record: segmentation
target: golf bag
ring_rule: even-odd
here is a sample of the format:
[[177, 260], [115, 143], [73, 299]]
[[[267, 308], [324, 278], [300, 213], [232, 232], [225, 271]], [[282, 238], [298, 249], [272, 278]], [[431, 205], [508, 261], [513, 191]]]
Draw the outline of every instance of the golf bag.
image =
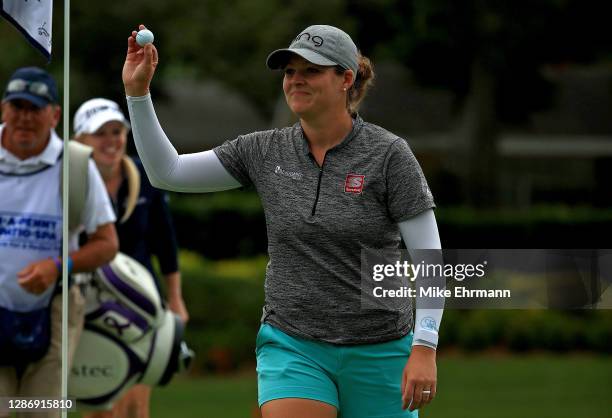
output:
[[85, 291], [86, 305], [85, 325], [72, 364], [68, 392], [85, 409], [106, 409], [133, 385], [139, 383], [162, 386], [168, 383], [175, 373], [188, 367], [193, 355], [183, 340], [184, 327], [180, 318], [167, 310], [163, 305], [151, 274], [140, 263], [120, 252], [111, 263], [98, 268]]

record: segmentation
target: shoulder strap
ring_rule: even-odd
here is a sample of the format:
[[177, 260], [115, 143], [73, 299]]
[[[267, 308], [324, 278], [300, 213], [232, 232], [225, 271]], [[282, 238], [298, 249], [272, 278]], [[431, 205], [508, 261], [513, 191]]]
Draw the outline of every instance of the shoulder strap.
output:
[[69, 153], [69, 190], [70, 194], [69, 203], [69, 230], [73, 232], [81, 223], [82, 217], [82, 213], [84, 209], [87, 195], [88, 185], [88, 162], [93, 150], [92, 148], [75, 141], [71, 140], [68, 145]]
[[123, 166], [128, 183], [128, 193], [125, 211], [119, 223], [125, 223], [134, 210], [137, 203], [140, 192], [140, 186], [141, 180], [139, 171], [132, 159], [126, 155], [123, 158]]

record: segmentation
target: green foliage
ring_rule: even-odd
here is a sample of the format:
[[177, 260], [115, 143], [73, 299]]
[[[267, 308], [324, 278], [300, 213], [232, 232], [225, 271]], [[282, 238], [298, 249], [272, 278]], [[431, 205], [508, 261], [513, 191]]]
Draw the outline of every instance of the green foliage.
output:
[[196, 195], [174, 194], [170, 202], [180, 246], [194, 250], [209, 258], [217, 259], [244, 256], [250, 256], [265, 253], [267, 249], [266, 231], [262, 207], [257, 194], [249, 191], [232, 191], [219, 193]]
[[524, 351], [529, 350], [537, 346], [539, 334], [543, 322], [541, 315], [536, 312], [523, 312], [516, 315], [515, 320], [507, 324], [505, 338], [510, 349], [517, 351]]
[[[310, 24], [321, 23], [336, 25], [351, 33], [365, 55], [401, 62], [412, 68], [421, 82], [450, 88], [461, 97], [469, 90], [473, 62], [478, 59], [494, 72], [499, 83], [502, 113], [514, 118], [546, 103], [551, 91], [542, 80], [539, 69], [543, 63], [590, 61], [609, 56], [610, 32], [605, 30], [605, 13], [597, 13], [596, 7], [578, 0], [539, 0], [535, 2], [512, 2], [428, 0], [409, 2], [402, 0], [313, 0], [309, 1], [251, 0], [211, 0], [207, 2], [146, 0], [134, 0], [127, 2], [73, 2], [71, 6], [71, 104], [70, 115], [86, 98], [103, 95], [122, 103], [121, 70], [125, 54], [127, 36], [142, 22], [155, 32], [160, 61], [152, 93], [163, 100], [166, 81], [178, 78], [215, 78], [242, 94], [267, 118], [271, 115], [279, 93], [279, 76], [265, 69], [265, 58], [274, 49], [286, 47], [299, 31]], [[0, 80], [4, 80], [18, 66], [35, 64], [44, 65], [44, 59], [4, 20], [0, 25], [0, 51], [10, 51], [0, 64]], [[63, 6], [57, 2], [54, 12], [52, 72], [61, 80], [63, 21]]]
[[[210, 261], [192, 252], [182, 251], [180, 259], [183, 282], [183, 293], [190, 315], [186, 336], [188, 343], [197, 352], [193, 368], [194, 372], [203, 371], [227, 372], [254, 361], [255, 338], [260, 324], [260, 318], [264, 300], [264, 281], [267, 258], [263, 256], [245, 259]], [[456, 347], [466, 351], [475, 352], [485, 349], [505, 347], [513, 351], [548, 350], [554, 352], [565, 352], [576, 349], [612, 353], [612, 310], [583, 311], [517, 310], [476, 310], [468, 311], [447, 309], [444, 314], [440, 334], [440, 347], [444, 349]]]
[[539, 70], [543, 64], [593, 61], [609, 55], [610, 34], [605, 32], [605, 20], [592, 4], [578, 0], [542, 0], [526, 2], [474, 0], [459, 2], [448, 0], [421, 0], [407, 2], [399, 1], [394, 2], [395, 17], [389, 19], [389, 32], [393, 34], [388, 42], [380, 45], [385, 54], [407, 64], [421, 83], [449, 88], [461, 98], [467, 94], [474, 80], [474, 63], [480, 65], [496, 77], [497, 109], [501, 117], [509, 122], [522, 121], [532, 111], [549, 105], [552, 95], [551, 86], [543, 79]]
[[206, 219], [212, 213], [220, 211], [227, 211], [236, 212], [246, 217], [259, 216], [263, 216], [263, 209], [259, 197], [256, 192], [252, 191], [231, 191], [203, 194], [185, 194], [173, 193], [170, 198], [170, 204], [173, 214], [181, 216], [186, 216], [194, 218]]
[[525, 225], [531, 225], [545, 222], [565, 224], [600, 222], [612, 222], [612, 210], [603, 210], [585, 206], [574, 207], [563, 205], [535, 205], [526, 210], [518, 210], [510, 208], [502, 209], [476, 209], [465, 206], [461, 207], [445, 207], [436, 209], [436, 216], [449, 223], [468, 225], [487, 224], [491, 225], [498, 224]]
[[0, 49], [4, 47], [8, 48], [8, 43], [11, 42], [11, 54], [4, 54], [3, 60], [0, 60], [0, 81], [1, 79], [4, 87], [4, 82], [16, 68], [26, 65], [35, 65], [40, 66], [45, 64], [45, 60], [43, 56], [29, 45], [23, 37], [14, 27], [3, 20], [0, 20]]
[[[534, 207], [529, 210], [489, 210], [464, 207], [444, 207], [436, 210], [436, 216], [444, 248], [560, 248], [606, 248], [608, 244], [607, 236], [612, 235], [612, 210], [556, 205]], [[267, 244], [264, 214], [259, 198], [254, 191], [231, 191], [220, 193], [197, 195], [173, 194], [170, 204], [173, 212], [180, 245], [198, 252], [209, 258], [230, 258], [240, 256], [251, 256], [267, 252]]]
[[608, 209], [596, 209], [588, 207], [573, 207], [561, 205], [549, 205], [547, 206], [536, 206], [528, 210], [500, 209], [489, 210], [464, 207], [448, 207], [435, 210], [443, 246], [448, 248], [607, 248], [607, 234], [612, 232], [612, 211]]
[[[135, 0], [127, 2], [73, 2], [71, 6], [71, 115], [84, 100], [93, 96], [105, 96], [122, 103], [123, 94], [121, 71], [125, 54], [127, 36], [141, 23], [146, 24], [155, 34], [155, 43], [160, 53], [160, 62], [152, 92], [159, 98], [164, 96], [164, 80], [180, 77], [220, 79], [232, 89], [239, 91], [265, 115], [269, 116], [279, 92], [279, 78], [265, 68], [265, 58], [272, 50], [286, 47], [299, 31], [309, 24], [323, 21], [352, 30], [355, 19], [346, 13], [348, 7], [345, 0], [315, 0], [308, 2], [292, 1], [288, 3], [277, 0], [245, 0], [193, 2], [185, 0], [168, 1], [150, 0]], [[33, 62], [44, 66], [44, 61], [12, 27], [2, 20], [0, 27], [0, 50], [12, 50], [0, 67], [0, 74], [2, 81], [17, 67]], [[54, 11], [53, 40], [53, 68], [61, 72], [62, 5], [58, 2]], [[11, 36], [5, 38], [5, 31]]]
[[[472, 312], [467, 312], [463, 320], [455, 322], [457, 337], [457, 344], [461, 347], [467, 350], [478, 350], [496, 345], [500, 343], [503, 335], [505, 323], [507, 319], [502, 311], [474, 311]], [[453, 311], [443, 319], [444, 328], [447, 328], [446, 320], [454, 315]]]
[[263, 284], [267, 260], [264, 256], [246, 260], [220, 261], [213, 262], [206, 260], [194, 253], [182, 251], [180, 258], [180, 262], [183, 279], [183, 296], [190, 314], [190, 321], [187, 328], [186, 339], [196, 353], [193, 369], [204, 370], [225, 371], [233, 368], [242, 363], [254, 360], [254, 345], [263, 303]]
[[583, 329], [584, 335], [584, 341], [585, 346], [600, 352], [612, 353], [612, 316], [611, 311], [603, 311], [595, 314], [596, 320], [594, 321], [589, 321]]
[[612, 348], [610, 336], [612, 336], [612, 311], [607, 310], [585, 311], [524, 310], [481, 310], [467, 311], [447, 310], [444, 314], [440, 335], [440, 347], [457, 346], [468, 351], [475, 351], [491, 348], [505, 347], [511, 350], [521, 352], [532, 350], [547, 350], [555, 352], [566, 352], [572, 350], [585, 350], [601, 352], [610, 352]]
[[[197, 2], [180, 0], [168, 4], [164, 14], [169, 17], [172, 24], [159, 25], [161, 36], [167, 41], [160, 53], [171, 58], [171, 74], [181, 75], [177, 68], [194, 68], [197, 76], [221, 79], [234, 89], [241, 92], [265, 114], [270, 115], [273, 104], [279, 92], [278, 77], [265, 68], [265, 57], [275, 49], [287, 47], [290, 41], [306, 26], [322, 20], [345, 27], [351, 27], [351, 19], [345, 15], [346, 5], [344, 0], [316, 0], [307, 2], [270, 0], [259, 1], [243, 0]], [[179, 27], [181, 37], [176, 35]]]

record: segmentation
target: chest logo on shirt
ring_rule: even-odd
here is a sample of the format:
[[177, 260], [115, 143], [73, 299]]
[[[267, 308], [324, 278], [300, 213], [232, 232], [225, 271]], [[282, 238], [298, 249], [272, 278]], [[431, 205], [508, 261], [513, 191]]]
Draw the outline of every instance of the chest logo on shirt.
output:
[[365, 177], [364, 175], [352, 174], [347, 174], [344, 190], [347, 193], [361, 194], [363, 190], [364, 183]]
[[274, 171], [274, 173], [287, 177], [288, 177], [294, 180], [302, 180], [303, 176], [303, 174], [298, 172], [285, 170], [279, 165], [277, 165]]

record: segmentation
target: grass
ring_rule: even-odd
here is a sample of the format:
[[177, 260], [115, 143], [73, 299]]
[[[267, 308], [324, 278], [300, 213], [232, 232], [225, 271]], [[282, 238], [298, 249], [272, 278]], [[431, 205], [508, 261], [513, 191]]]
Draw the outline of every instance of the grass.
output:
[[152, 395], [151, 418], [165, 418], [169, 417], [192, 418], [250, 418], [257, 401], [257, 388], [255, 371], [246, 375], [242, 374], [228, 377], [220, 376], [212, 376], [200, 378], [184, 378], [178, 379], [165, 388], [156, 388]]
[[[505, 355], [484, 354], [471, 356], [448, 354], [442, 354], [438, 361], [438, 394], [435, 402], [420, 412], [420, 418], [567, 418], [612, 418], [612, 357], [574, 354], [570, 355], [531, 354], [519, 355]], [[181, 377], [174, 380], [167, 388], [155, 388], [152, 398], [152, 418], [249, 418], [258, 416], [253, 414], [256, 403], [256, 377], [254, 371], [232, 376]]]
[[608, 418], [612, 417], [612, 357], [568, 356], [532, 355], [503, 357], [480, 356], [476, 357], [442, 358], [439, 362], [439, 374], [438, 397], [420, 417], [432, 417], [475, 418], [480, 417], [511, 418], [560, 418], [569, 417]]

